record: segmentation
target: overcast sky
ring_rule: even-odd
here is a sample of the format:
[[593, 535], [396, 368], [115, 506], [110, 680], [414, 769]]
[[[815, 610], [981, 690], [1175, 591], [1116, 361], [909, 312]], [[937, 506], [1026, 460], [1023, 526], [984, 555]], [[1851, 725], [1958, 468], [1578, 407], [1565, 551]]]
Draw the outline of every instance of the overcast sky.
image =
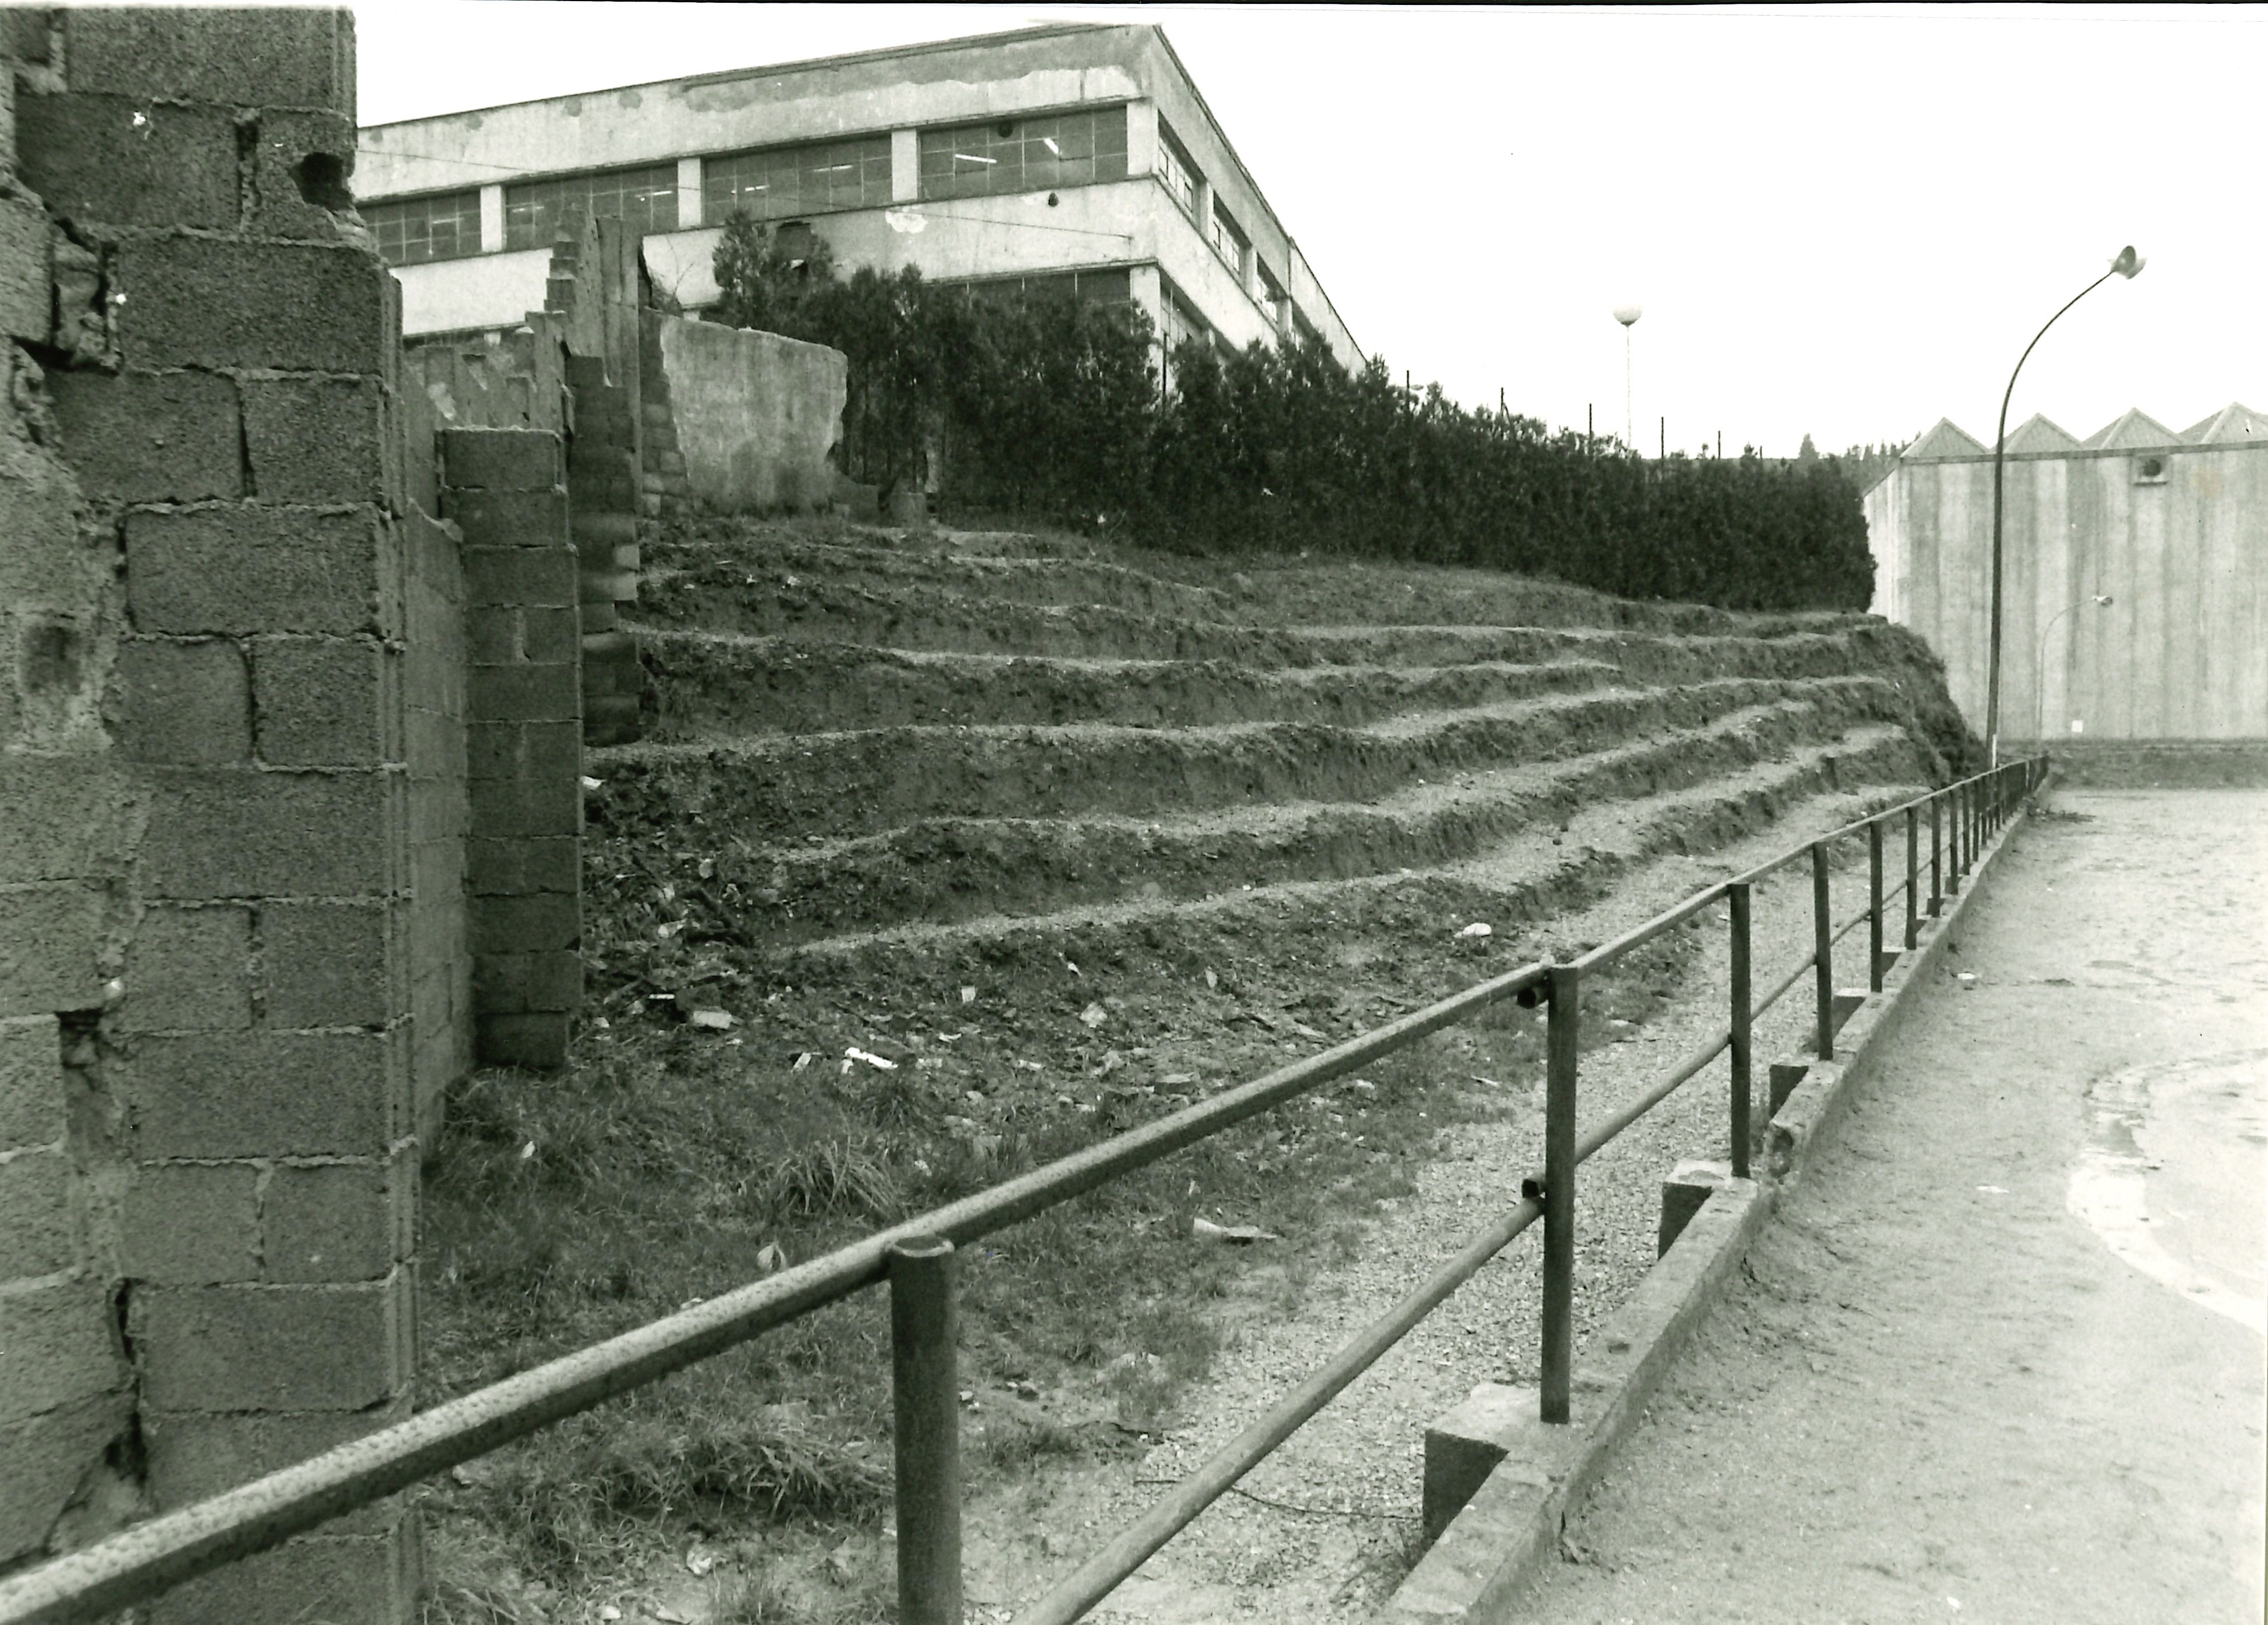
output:
[[1822, 449], [1913, 437], [1944, 415], [1988, 443], [2009, 370], [2036, 328], [2131, 240], [2149, 260], [2135, 282], [2111, 280], [2061, 321], [2025, 366], [2009, 425], [2039, 410], [2082, 437], [2135, 405], [2178, 431], [2235, 398], [2268, 409], [2268, 210], [2259, 158], [2268, 124], [2268, 7], [1550, 9], [724, 5], [393, 0], [358, 8], [360, 114], [364, 123], [1071, 18], [1159, 22], [1363, 348], [1471, 405], [1496, 402], [1559, 424], [1622, 428], [1624, 338], [1610, 310], [1635, 301], [1635, 438], [1651, 450], [1664, 415], [1672, 448], [1752, 443], [1786, 455], [1808, 431]]

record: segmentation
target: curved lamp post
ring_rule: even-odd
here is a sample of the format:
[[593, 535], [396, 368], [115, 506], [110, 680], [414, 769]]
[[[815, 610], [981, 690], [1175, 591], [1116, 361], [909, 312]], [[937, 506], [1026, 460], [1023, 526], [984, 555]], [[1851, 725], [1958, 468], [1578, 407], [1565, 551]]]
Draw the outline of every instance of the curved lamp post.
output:
[[[2075, 603], [2066, 606], [2051, 617], [2042, 630], [2036, 650], [2035, 680], [2035, 719], [2034, 739], [2036, 746], [2044, 739], [2044, 651], [2054, 627], [2079, 606]], [[2110, 593], [2090, 594], [2090, 601], [2097, 607], [2109, 607], [2115, 602]]]
[[2131, 279], [2143, 268], [2145, 261], [2130, 244], [2122, 249], [2107, 271], [2091, 282], [2047, 320], [2023, 352], [2010, 379], [1999, 414], [1994, 452], [1990, 639], [1988, 661], [1987, 739], [1990, 764], [1998, 766], [1999, 670], [2002, 637], [2002, 564], [2003, 483], [2007, 415], [2017, 375], [2034, 348], [2056, 320], [2096, 287], [2114, 275]]

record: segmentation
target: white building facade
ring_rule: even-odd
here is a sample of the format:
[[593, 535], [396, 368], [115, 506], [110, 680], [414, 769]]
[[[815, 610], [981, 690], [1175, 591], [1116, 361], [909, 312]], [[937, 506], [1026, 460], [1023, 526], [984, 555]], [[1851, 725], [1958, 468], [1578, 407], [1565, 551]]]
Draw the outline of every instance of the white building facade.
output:
[[659, 291], [695, 312], [718, 299], [711, 261], [723, 221], [736, 209], [770, 223], [800, 222], [828, 244], [840, 268], [917, 267], [932, 281], [1055, 290], [1085, 300], [1138, 304], [1167, 341], [1203, 335], [1231, 347], [1313, 335], [1352, 370], [1364, 357], [1300, 252], [1234, 152], [1160, 30], [1149, 25], [1064, 25], [780, 66], [722, 73], [364, 128], [354, 176], [357, 203], [402, 287], [404, 333], [414, 339], [505, 330], [541, 305], [553, 236], [570, 210], [626, 218], [642, 232], [644, 262]]

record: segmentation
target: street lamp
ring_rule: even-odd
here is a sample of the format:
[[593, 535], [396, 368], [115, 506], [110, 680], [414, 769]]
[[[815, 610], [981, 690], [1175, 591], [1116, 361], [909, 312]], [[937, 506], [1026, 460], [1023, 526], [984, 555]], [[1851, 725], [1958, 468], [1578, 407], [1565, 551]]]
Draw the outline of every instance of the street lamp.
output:
[[[2055, 626], [2079, 606], [2075, 602], [2059, 610], [2043, 628], [2036, 650], [2035, 682], [2035, 718], [2034, 740], [2036, 746], [2044, 739], [2044, 653], [2047, 642]], [[2100, 607], [2112, 607], [2114, 600], [2110, 593], [2092, 594], [2089, 601]]]
[[2144, 268], [2144, 260], [2131, 245], [2124, 246], [2107, 271], [2091, 282], [2047, 320], [2023, 352], [2010, 379], [2000, 409], [1994, 454], [1990, 638], [1988, 663], [1987, 738], [1989, 765], [1998, 766], [1999, 670], [2002, 636], [2002, 559], [2003, 485], [2007, 415], [2016, 378], [2029, 356], [2050, 327], [2081, 298], [2115, 274], [2130, 280]]
[[1625, 329], [1626, 368], [1626, 401], [1624, 446], [1634, 449], [1634, 423], [1631, 408], [1631, 329], [1643, 312], [1641, 305], [1632, 303], [1616, 306], [1612, 312], [1615, 320]]

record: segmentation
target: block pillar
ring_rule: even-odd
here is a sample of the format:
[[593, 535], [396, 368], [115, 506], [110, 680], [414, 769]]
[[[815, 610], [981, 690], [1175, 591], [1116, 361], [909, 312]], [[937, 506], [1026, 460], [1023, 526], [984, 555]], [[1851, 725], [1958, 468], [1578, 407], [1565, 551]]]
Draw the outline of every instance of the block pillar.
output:
[[557, 434], [533, 430], [462, 429], [443, 432], [443, 509], [462, 533], [466, 602], [468, 768], [470, 818], [467, 871], [477, 1057], [490, 1063], [551, 1070], [564, 1066], [572, 1013], [581, 996], [579, 894], [582, 724], [577, 555], [569, 530], [563, 445]]
[[[14, 53], [16, 173], [2, 185], [11, 227], [41, 211], [28, 252], [9, 233], [0, 290], [35, 273], [50, 320], [10, 335], [11, 422], [1, 425], [0, 593], [18, 678], [0, 714], [8, 760], [0, 831], [0, 1563], [70, 1549], [144, 1514], [180, 1507], [408, 1414], [416, 1364], [416, 1171], [404, 647], [409, 555], [394, 283], [347, 212], [355, 134], [352, 21], [345, 11], [93, 9], [7, 15], [0, 47]], [[387, 1504], [165, 1595], [143, 1611], [150, 1625], [326, 1619], [336, 1625], [403, 1625], [414, 1616], [418, 1553], [413, 1514]]]

